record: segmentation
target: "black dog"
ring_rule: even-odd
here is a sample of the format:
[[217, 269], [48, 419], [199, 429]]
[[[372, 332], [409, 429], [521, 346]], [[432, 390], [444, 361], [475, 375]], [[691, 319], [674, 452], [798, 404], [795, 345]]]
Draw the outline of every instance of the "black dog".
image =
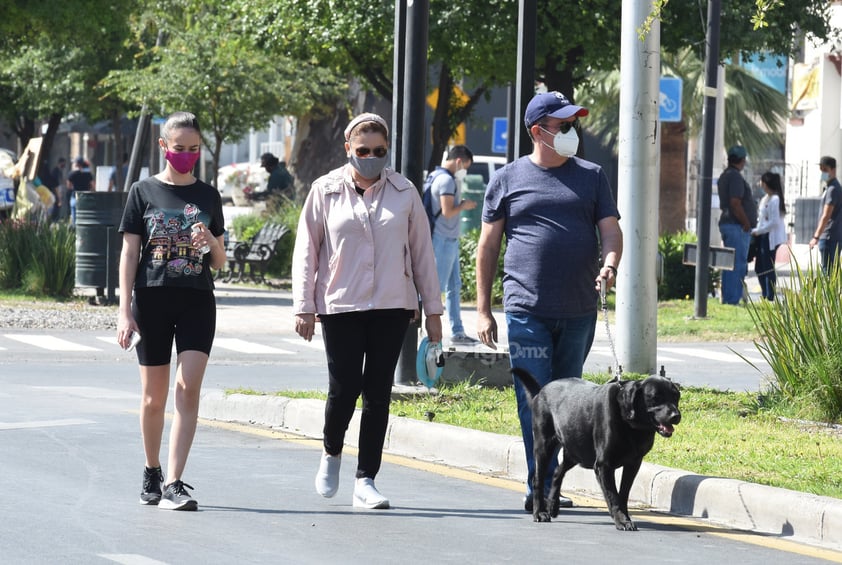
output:
[[[678, 406], [680, 395], [678, 387], [669, 380], [661, 377], [649, 377], [642, 381], [628, 381], [614, 380], [600, 386], [580, 378], [565, 378], [552, 381], [542, 388], [527, 371], [515, 368], [511, 371], [522, 381], [527, 391], [532, 410], [535, 470], [533, 485], [533, 517], [536, 522], [547, 522], [558, 515], [560, 489], [565, 473], [577, 464], [594, 470], [617, 530], [637, 530], [628, 513], [628, 496], [644, 456], [652, 449], [656, 432], [669, 438], [682, 418]], [[564, 458], [556, 469], [549, 494], [543, 498], [546, 469], [551, 457], [556, 457], [560, 448]], [[615, 469], [624, 467], [619, 493], [615, 479]]]

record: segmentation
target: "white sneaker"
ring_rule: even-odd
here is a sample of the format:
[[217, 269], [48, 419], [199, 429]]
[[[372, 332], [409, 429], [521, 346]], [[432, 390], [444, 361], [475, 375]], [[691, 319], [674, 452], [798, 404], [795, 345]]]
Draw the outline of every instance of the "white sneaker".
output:
[[330, 498], [334, 496], [338, 489], [339, 477], [339, 473], [341, 462], [341, 454], [332, 456], [323, 451], [318, 472], [315, 478], [315, 487], [317, 492], [322, 496], [326, 498]]
[[369, 478], [360, 478], [355, 480], [355, 485], [353, 499], [353, 507], [357, 508], [374, 509], [389, 509], [389, 500], [379, 493], [375, 487], [373, 479]]

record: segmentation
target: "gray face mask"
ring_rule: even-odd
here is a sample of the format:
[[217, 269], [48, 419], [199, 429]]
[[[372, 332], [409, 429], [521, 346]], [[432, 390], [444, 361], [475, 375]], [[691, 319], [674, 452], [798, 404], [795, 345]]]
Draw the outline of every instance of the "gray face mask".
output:
[[377, 157], [361, 158], [353, 154], [349, 158], [349, 162], [364, 179], [374, 179], [379, 177], [387, 162], [389, 157], [388, 153], [382, 157]]

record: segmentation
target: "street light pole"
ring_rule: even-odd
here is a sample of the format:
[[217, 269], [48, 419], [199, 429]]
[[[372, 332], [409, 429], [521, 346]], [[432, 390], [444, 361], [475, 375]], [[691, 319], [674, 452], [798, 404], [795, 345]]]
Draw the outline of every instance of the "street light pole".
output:
[[[428, 32], [429, 0], [414, 0], [407, 3], [406, 13], [405, 74], [404, 73], [400, 166], [400, 172], [417, 187], [423, 186], [424, 128], [425, 114]], [[417, 379], [415, 363], [420, 325], [420, 317], [418, 322], [412, 322], [407, 330], [395, 374], [395, 384], [413, 384]]]
[[711, 212], [712, 178], [718, 84], [720, 17], [720, 0], [710, 0], [708, 7], [708, 16], [706, 40], [706, 73], [704, 94], [702, 160], [699, 178], [700, 182], [697, 203], [697, 254], [695, 278], [694, 318], [707, 318], [707, 297], [709, 282], [709, 257]]

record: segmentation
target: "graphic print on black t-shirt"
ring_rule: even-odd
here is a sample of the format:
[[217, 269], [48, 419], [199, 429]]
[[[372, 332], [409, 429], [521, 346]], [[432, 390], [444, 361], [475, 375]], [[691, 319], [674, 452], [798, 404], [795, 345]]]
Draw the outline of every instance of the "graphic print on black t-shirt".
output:
[[148, 231], [150, 235], [148, 245], [151, 252], [151, 263], [156, 266], [166, 265], [166, 272], [168, 277], [188, 276], [199, 276], [203, 270], [202, 260], [204, 256], [191, 245], [191, 226], [198, 221], [199, 209], [195, 204], [187, 203], [183, 209], [174, 210], [155, 208], [149, 208], [144, 216]]

